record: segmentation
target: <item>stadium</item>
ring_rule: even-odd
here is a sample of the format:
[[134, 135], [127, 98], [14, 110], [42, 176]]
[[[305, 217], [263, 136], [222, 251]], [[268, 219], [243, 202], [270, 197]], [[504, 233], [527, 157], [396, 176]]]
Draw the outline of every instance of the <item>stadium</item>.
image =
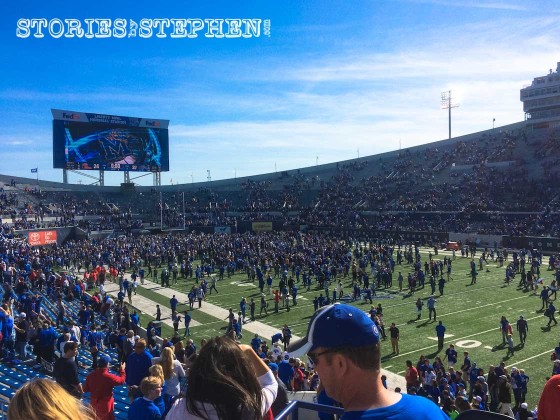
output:
[[[33, 378], [58, 377], [56, 357], [64, 357], [58, 338], [78, 324], [82, 340], [76, 358], [80, 383], [96, 368], [100, 352], [118, 365], [123, 350], [110, 338], [122, 328], [146, 339], [155, 356], [165, 346], [174, 346], [176, 356], [191, 338], [200, 351], [202, 340], [227, 335], [254, 347], [255, 333], [260, 337], [256, 351], [271, 360], [273, 335], [303, 337], [315, 311], [334, 302], [343, 302], [367, 312], [382, 334], [381, 361], [389, 388], [425, 395], [447, 411], [450, 390], [448, 382], [464, 382], [465, 396], [479, 410], [535, 410], [547, 379], [560, 372], [555, 355], [560, 353], [554, 307], [559, 276], [560, 234], [558, 148], [560, 140], [560, 62], [556, 71], [537, 78], [520, 92], [525, 121], [414, 147], [321, 165], [239, 178], [161, 186], [161, 172], [169, 171], [169, 155], [174, 150], [166, 129], [170, 121], [53, 110], [53, 167], [63, 170], [63, 183], [1, 174], [0, 210], [1, 224], [0, 250], [3, 285], [3, 362], [0, 366], [0, 390], [5, 415], [16, 391]], [[290, 399], [314, 400], [316, 375], [304, 356], [295, 364], [302, 377]], [[130, 400], [125, 385], [114, 387], [115, 418], [129, 418]], [[68, 184], [67, 172], [80, 170], [99, 175], [94, 185]], [[104, 186], [104, 171], [123, 171], [125, 181], [119, 186]], [[465, 376], [450, 374], [446, 350], [452, 344], [459, 355], [455, 369]], [[131, 172], [153, 174], [154, 186], [135, 185]], [[43, 343], [39, 321], [53, 323], [51, 342]], [[502, 399], [501, 384], [495, 382], [504, 375], [510, 386], [510, 403]], [[7, 320], [17, 315], [16, 326], [25, 324], [28, 334], [11, 332]], [[416, 383], [410, 382], [407, 359], [423, 373]], [[399, 333], [396, 349], [390, 335], [396, 326]], [[445, 325], [445, 335], [438, 332], [436, 319]], [[88, 393], [79, 396], [88, 404], [91, 398]], [[467, 367], [462, 354], [467, 351], [470, 361]], [[435, 387], [427, 373], [434, 372]], [[188, 312], [190, 325], [181, 317]]]

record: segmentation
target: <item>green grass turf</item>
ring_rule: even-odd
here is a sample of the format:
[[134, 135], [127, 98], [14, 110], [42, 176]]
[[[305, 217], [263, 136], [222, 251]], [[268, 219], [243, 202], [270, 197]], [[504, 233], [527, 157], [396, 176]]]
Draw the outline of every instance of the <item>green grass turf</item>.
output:
[[[479, 273], [476, 285], [470, 286], [469, 259], [458, 256], [454, 262], [452, 280], [445, 285], [444, 296], [440, 297], [436, 289], [438, 320], [442, 320], [447, 329], [446, 334], [454, 335], [446, 339], [444, 349], [437, 354], [437, 341], [429, 337], [435, 337], [435, 322], [427, 322], [428, 311], [425, 305], [420, 322], [416, 320], [415, 300], [419, 297], [426, 300], [431, 292], [429, 285], [412, 296], [399, 292], [395, 274], [392, 288], [388, 293], [381, 289], [373, 304], [382, 303], [386, 331], [393, 321], [400, 329], [400, 355], [392, 355], [389, 339], [382, 342], [382, 367], [393, 372], [403, 374], [406, 360], [412, 360], [415, 364], [421, 354], [431, 357], [438, 355], [442, 357], [449, 343], [455, 344], [459, 357], [458, 366], [462, 361], [462, 351], [468, 350], [472, 360], [487, 373], [489, 364], [497, 365], [503, 359], [508, 367], [516, 366], [525, 370], [530, 379], [527, 400], [530, 407], [536, 405], [543, 386], [552, 369], [550, 354], [559, 341], [560, 326], [544, 330], [547, 320], [539, 310], [542, 302], [532, 291], [524, 292], [518, 289], [519, 274], [509, 286], [504, 285], [505, 268], [491, 262]], [[240, 273], [217, 283], [218, 292], [208, 296], [207, 301], [225, 308], [233, 308], [237, 313], [241, 298], [245, 297], [249, 301], [253, 296], [257, 303], [257, 320], [280, 329], [285, 324], [290, 325], [293, 333], [301, 336], [305, 334], [308, 322], [313, 313], [312, 299], [322, 291], [299, 289], [298, 304], [289, 311], [282, 309], [277, 314], [270, 310], [273, 305], [271, 300], [268, 316], [259, 316], [259, 290], [256, 283], [249, 282], [245, 273]], [[224, 333], [227, 322], [194, 310], [191, 316], [203, 325], [192, 328], [193, 338], [198, 342], [202, 338]], [[515, 355], [506, 358], [507, 349], [501, 345], [502, 340], [499, 323], [501, 315], [506, 316], [514, 328]], [[520, 314], [528, 320], [529, 330], [526, 346], [519, 348], [519, 338], [515, 330], [515, 323]], [[169, 305], [169, 299], [140, 287], [139, 293], [163, 305]], [[176, 289], [186, 293], [195, 282], [191, 279], [179, 279]], [[541, 275], [548, 285], [553, 278], [553, 271], [546, 271], [547, 264], [543, 264]], [[413, 268], [405, 264], [396, 268], [396, 272], [402, 271], [406, 282], [406, 275]], [[342, 279], [345, 292], [351, 292], [351, 278]], [[351, 303], [367, 311], [371, 305], [361, 302]], [[245, 334], [242, 342], [248, 342], [252, 334]], [[444, 259], [441, 253], [433, 259]], [[423, 263], [428, 254], [423, 254]], [[476, 260], [478, 269], [478, 254]]]

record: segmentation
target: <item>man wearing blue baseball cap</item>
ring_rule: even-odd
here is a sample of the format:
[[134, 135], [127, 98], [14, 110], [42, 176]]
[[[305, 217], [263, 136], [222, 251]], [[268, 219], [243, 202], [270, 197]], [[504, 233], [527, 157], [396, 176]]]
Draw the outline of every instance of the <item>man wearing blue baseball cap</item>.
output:
[[306, 336], [290, 345], [289, 350], [291, 357], [297, 357], [306, 354], [313, 363], [327, 394], [342, 405], [345, 412], [341, 420], [405, 419], [426, 420], [449, 419], [438, 406], [425, 398], [392, 392], [384, 388], [381, 381], [380, 350], [379, 331], [373, 322], [362, 310], [349, 305], [336, 303], [325, 307], [316, 312], [310, 321]]

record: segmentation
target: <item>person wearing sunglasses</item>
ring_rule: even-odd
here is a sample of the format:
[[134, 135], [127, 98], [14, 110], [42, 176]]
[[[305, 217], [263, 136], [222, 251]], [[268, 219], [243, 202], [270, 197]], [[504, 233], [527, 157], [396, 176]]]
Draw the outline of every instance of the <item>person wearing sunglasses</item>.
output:
[[384, 387], [381, 380], [381, 360], [380, 334], [377, 327], [361, 309], [345, 304], [336, 303], [325, 307], [316, 312], [310, 321], [306, 336], [292, 343], [289, 347], [290, 356], [299, 357], [304, 354], [312, 361], [328, 396], [332, 398], [344, 407], [342, 420], [373, 419], [388, 419], [443, 420], [448, 418], [437, 405], [425, 398], [392, 392]]

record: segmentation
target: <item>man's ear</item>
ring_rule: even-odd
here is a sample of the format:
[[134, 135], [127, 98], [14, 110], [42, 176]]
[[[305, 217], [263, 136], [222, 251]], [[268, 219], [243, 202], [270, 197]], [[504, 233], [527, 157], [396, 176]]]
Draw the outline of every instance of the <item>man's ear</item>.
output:
[[333, 358], [332, 364], [338, 376], [342, 377], [346, 375], [349, 371], [351, 367], [350, 364], [351, 362], [346, 357], [341, 354], [337, 353], [334, 353]]

